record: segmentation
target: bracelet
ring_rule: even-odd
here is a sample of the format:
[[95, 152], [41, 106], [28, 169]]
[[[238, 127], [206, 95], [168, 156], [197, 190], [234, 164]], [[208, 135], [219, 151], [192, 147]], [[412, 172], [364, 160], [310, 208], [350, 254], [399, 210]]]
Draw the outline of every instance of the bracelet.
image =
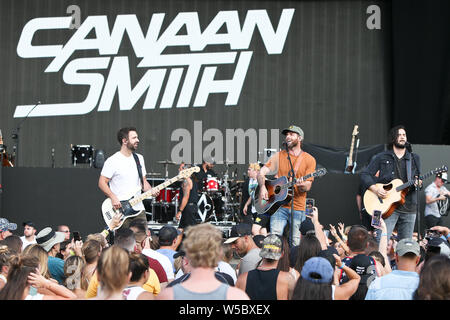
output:
[[110, 228], [106, 229], [101, 232], [105, 237], [106, 238], [109, 234], [109, 230], [108, 229]]
[[343, 267], [347, 266], [344, 264], [346, 263], [342, 263], [340, 267], [337, 268], [340, 269], [340, 270], [344, 268]]
[[383, 233], [382, 235], [381, 233], [381, 237], [386, 236], [387, 238], [387, 233]]

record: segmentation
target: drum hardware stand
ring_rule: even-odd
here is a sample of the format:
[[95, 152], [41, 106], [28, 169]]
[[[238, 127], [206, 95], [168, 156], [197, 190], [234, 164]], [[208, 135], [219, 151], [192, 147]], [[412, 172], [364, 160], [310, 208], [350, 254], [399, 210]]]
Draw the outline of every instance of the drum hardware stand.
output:
[[228, 172], [229, 164], [228, 162], [225, 163], [226, 169], [226, 170], [224, 174], [224, 183], [223, 185], [225, 189], [224, 202], [224, 222], [227, 222], [231, 215], [232, 220], [236, 219], [235, 218], [235, 214], [234, 205], [232, 202], [232, 196], [231, 191], [229, 187], [228, 180]]

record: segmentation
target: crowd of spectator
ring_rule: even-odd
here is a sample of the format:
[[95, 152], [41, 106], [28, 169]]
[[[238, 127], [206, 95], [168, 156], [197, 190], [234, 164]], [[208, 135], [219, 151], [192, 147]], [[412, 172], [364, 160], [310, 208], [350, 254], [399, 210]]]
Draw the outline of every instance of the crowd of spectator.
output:
[[32, 221], [23, 222], [23, 236], [18, 235], [17, 224], [0, 217], [0, 300], [83, 300], [87, 299], [110, 300], [309, 300], [450, 300], [450, 229], [444, 226], [432, 227], [433, 233], [408, 239], [398, 239], [395, 233], [387, 240], [386, 225], [381, 218], [381, 229], [368, 230], [362, 225], [346, 226], [342, 223], [325, 227], [319, 221], [319, 210], [315, 209], [300, 225], [300, 244], [295, 246], [289, 246], [289, 231], [287, 227], [283, 235], [255, 233], [252, 225], [243, 222], [233, 225], [228, 235], [210, 222], [192, 226], [182, 231], [169, 224], [157, 229], [149, 229], [148, 224], [139, 220], [130, 223], [128, 227], [116, 228], [122, 217], [117, 215], [110, 226], [101, 232], [88, 235], [83, 239], [73, 239], [68, 225], [44, 228], [38, 231]]

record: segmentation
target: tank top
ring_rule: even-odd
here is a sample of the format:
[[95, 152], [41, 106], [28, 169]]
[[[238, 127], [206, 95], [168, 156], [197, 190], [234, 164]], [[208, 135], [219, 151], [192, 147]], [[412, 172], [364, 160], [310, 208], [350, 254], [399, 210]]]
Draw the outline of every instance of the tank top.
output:
[[216, 289], [210, 292], [203, 293], [195, 292], [188, 290], [183, 287], [181, 283], [173, 286], [173, 290], [174, 300], [226, 300], [227, 296], [227, 292], [229, 287], [229, 285], [223, 283]]
[[277, 295], [276, 288], [277, 280], [280, 270], [276, 269], [266, 270], [255, 269], [248, 272], [248, 273], [245, 291], [247, 293], [251, 300], [277, 300]]
[[141, 287], [137, 286], [130, 286], [132, 287], [128, 287], [123, 290], [123, 296], [124, 296], [126, 300], [137, 300], [137, 299], [141, 293], [145, 291], [146, 290]]
[[[188, 200], [188, 204], [197, 204], [199, 199], [198, 188], [198, 186], [191, 178], [192, 182], [192, 188], [190, 191]], [[183, 188], [180, 188], [180, 196], [179, 194], [180, 204], [181, 202], [184, 194], [183, 193]]]

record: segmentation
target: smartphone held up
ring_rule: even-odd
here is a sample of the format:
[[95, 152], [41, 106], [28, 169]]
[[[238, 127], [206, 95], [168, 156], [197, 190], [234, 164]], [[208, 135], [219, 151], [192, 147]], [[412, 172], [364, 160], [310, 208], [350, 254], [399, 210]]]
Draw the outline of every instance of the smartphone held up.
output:
[[311, 217], [311, 213], [313, 212], [313, 207], [315, 207], [315, 200], [312, 198], [307, 198], [306, 201], [306, 207], [305, 212], [306, 216]]
[[377, 210], [374, 210], [372, 217], [371, 224], [374, 228], [380, 229], [381, 227], [381, 211]]

